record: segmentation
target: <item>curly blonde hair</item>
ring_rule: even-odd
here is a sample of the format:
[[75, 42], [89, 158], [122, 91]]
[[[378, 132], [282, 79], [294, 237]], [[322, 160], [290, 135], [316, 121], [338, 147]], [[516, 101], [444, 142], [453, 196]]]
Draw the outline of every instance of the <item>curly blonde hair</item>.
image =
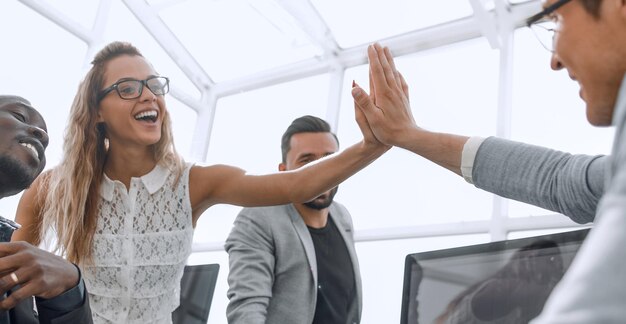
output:
[[[120, 56], [143, 56], [133, 45], [123, 42], [114, 42], [109, 44], [96, 54], [91, 67], [79, 87], [71, 107], [68, 124], [64, 135], [63, 156], [59, 165], [44, 175], [40, 195], [45, 198], [41, 211], [41, 229], [54, 229], [57, 238], [56, 249], [70, 261], [79, 264], [92, 261], [92, 245], [97, 223], [97, 212], [100, 196], [100, 188], [104, 173], [104, 168], [108, 151], [108, 141], [105, 126], [98, 122], [99, 93], [103, 87], [107, 62]], [[152, 146], [155, 160], [180, 176], [184, 162], [175, 150], [169, 113], [165, 108], [160, 140]], [[45, 239], [46, 230], [39, 230], [39, 242]]]

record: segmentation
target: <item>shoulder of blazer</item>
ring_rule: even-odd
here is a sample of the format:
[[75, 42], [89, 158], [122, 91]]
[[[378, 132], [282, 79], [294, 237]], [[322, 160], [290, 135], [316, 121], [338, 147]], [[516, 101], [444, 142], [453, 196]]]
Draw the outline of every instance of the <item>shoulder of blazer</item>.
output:
[[292, 223], [294, 215], [300, 217], [294, 207], [290, 205], [275, 205], [277, 206], [254, 207], [242, 208], [235, 221], [236, 224], [238, 219], [245, 217], [246, 221], [254, 224], [255, 226], [264, 228], [265, 231], [271, 231], [271, 228], [281, 227]]

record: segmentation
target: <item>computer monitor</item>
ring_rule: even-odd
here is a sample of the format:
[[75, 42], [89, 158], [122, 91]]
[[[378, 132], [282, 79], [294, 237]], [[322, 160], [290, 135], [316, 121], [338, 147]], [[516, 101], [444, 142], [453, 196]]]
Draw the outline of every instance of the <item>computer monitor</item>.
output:
[[410, 254], [406, 256], [401, 313], [401, 324], [430, 323], [466, 323], [470, 322], [517, 323], [525, 323], [539, 314], [549, 294], [568, 268], [589, 230], [584, 229], [575, 231], [441, 250]]
[[174, 324], [203, 324], [207, 323], [211, 304], [217, 280], [219, 269], [219, 264], [205, 264], [199, 265], [185, 266], [184, 273], [181, 281], [180, 306], [172, 313], [172, 319]]

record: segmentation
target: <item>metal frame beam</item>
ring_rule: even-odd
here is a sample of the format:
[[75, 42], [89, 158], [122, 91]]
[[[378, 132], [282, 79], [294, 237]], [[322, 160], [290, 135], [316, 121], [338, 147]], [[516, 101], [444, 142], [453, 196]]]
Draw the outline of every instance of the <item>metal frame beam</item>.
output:
[[145, 0], [122, 0], [128, 8], [171, 58], [180, 68], [196, 87], [202, 92], [207, 91], [215, 84], [203, 68], [169, 28], [161, 19], [156, 10], [149, 5]]
[[[214, 87], [216, 95], [220, 97], [269, 86], [302, 78], [330, 72], [335, 66], [333, 62], [335, 60], [345, 68], [351, 67], [367, 63], [366, 49], [368, 44], [341, 50], [337, 53], [335, 58], [314, 58], [279, 67], [244, 77], [218, 83]], [[401, 56], [431, 49], [482, 36], [481, 30], [473, 17], [469, 17], [379, 40], [381, 44], [388, 46], [395, 56]], [[533, 14], [537, 4], [532, 2], [511, 6], [509, 18], [513, 20], [516, 27], [523, 26], [523, 19]], [[493, 17], [493, 12], [487, 13]]]
[[90, 44], [94, 41], [90, 31], [65, 15], [47, 2], [39, 0], [18, 0], [22, 3], [43, 16], [50, 20], [57, 25], [85, 42], [85, 43]]
[[[363, 230], [359, 230], [355, 231], [355, 242], [368, 242], [435, 237], [480, 234], [489, 234], [491, 226], [489, 220], [476, 221], [452, 223], [401, 227], [394, 227]], [[516, 218], [507, 218], [503, 223], [507, 233], [515, 231], [570, 228], [586, 228], [590, 225], [582, 225], [574, 223], [565, 216], [558, 214], [549, 214], [551, 215]], [[224, 252], [224, 242], [220, 241], [215, 242], [195, 243], [193, 246], [192, 252], [196, 253], [201, 252]]]

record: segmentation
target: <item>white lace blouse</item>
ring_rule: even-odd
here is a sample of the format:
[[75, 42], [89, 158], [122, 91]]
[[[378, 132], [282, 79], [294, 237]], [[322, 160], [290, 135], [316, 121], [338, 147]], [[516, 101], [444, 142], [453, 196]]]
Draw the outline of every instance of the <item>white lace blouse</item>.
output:
[[132, 178], [129, 190], [119, 181], [112, 181], [106, 175], [101, 187], [101, 197], [98, 209], [98, 221], [93, 246], [94, 263], [90, 266], [84, 266], [82, 270], [89, 296], [92, 311], [95, 323], [172, 323], [171, 314], [179, 304], [180, 282], [186, 261], [191, 252], [193, 231], [192, 224], [192, 213], [188, 190], [190, 164], [186, 167], [178, 182], [167, 168], [157, 165], [151, 172], [140, 178]]

